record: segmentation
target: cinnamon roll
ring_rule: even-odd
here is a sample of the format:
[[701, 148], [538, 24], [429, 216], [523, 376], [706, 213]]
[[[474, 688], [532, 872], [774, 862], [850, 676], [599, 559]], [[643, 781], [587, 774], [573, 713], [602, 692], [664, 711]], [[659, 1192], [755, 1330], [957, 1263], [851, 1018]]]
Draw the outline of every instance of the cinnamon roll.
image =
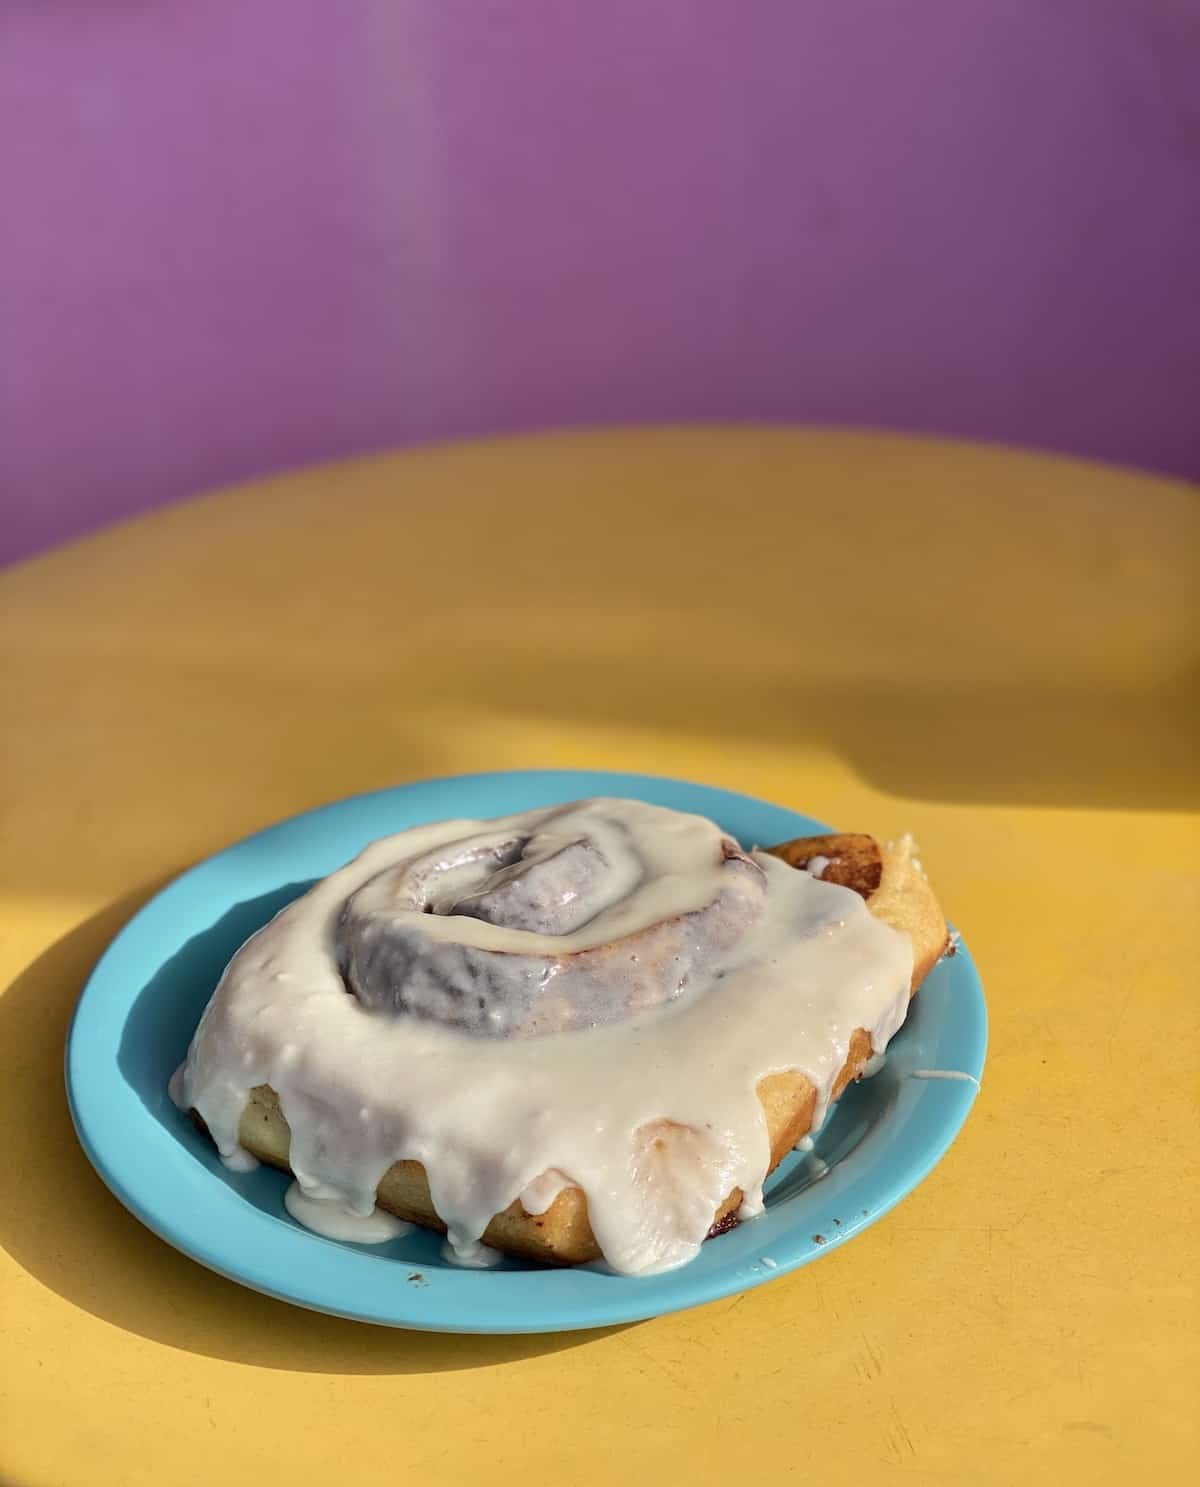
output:
[[227, 1163], [244, 1165], [256, 1155], [294, 1173], [305, 1213], [328, 1203], [345, 1219], [377, 1210], [447, 1231], [449, 1256], [471, 1264], [489, 1247], [569, 1264], [599, 1258], [631, 1275], [670, 1268], [691, 1258], [707, 1235], [760, 1209], [763, 1179], [901, 1026], [911, 993], [945, 945], [945, 923], [908, 843], [883, 848], [870, 837], [832, 837], [750, 853], [706, 819], [635, 801], [590, 800], [490, 821], [451, 821], [416, 828], [379, 841], [285, 909], [232, 959], [172, 1083], [172, 1097], [207, 1129]]

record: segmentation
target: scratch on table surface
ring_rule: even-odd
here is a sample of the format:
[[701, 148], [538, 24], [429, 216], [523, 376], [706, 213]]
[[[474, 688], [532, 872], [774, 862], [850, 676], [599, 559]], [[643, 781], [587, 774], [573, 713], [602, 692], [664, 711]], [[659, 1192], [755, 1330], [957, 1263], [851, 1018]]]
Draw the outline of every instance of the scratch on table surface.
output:
[[635, 1341], [632, 1348], [642, 1363], [651, 1365], [681, 1394], [689, 1407], [697, 1407], [694, 1386], [694, 1378], [684, 1360], [680, 1358], [664, 1360], [655, 1355], [651, 1347]]
[[906, 1454], [914, 1458], [917, 1453], [914, 1444], [901, 1416], [896, 1400], [893, 1398], [890, 1402], [890, 1414], [895, 1426], [895, 1432], [888, 1430], [888, 1441], [897, 1462], [902, 1461]]
[[1090, 1420], [1066, 1421], [1063, 1426], [1064, 1431], [1079, 1431], [1101, 1435], [1111, 1441], [1114, 1437], [1113, 1428], [1099, 1421]]
[[880, 1377], [882, 1373], [882, 1364], [865, 1331], [860, 1336], [868, 1361], [865, 1372], [870, 1376]]
[[[1114, 1016], [1106, 1019], [1107, 1041], [1107, 1051], [1110, 1056], [1117, 1050], [1118, 1038], [1120, 1031], [1120, 1026], [1130, 1006], [1134, 993], [1134, 987], [1130, 986], [1126, 991]], [[1120, 1054], [1124, 1057], [1124, 1045], [1120, 1046]]]

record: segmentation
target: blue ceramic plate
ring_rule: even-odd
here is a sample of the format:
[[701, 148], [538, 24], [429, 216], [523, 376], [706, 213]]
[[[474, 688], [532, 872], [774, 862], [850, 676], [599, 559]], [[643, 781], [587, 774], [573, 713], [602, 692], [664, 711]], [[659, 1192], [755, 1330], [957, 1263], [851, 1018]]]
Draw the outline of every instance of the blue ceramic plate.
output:
[[708, 816], [749, 846], [829, 829], [788, 809], [710, 787], [644, 776], [585, 772], [520, 772], [420, 782], [335, 803], [263, 831], [190, 870], [150, 902], [121, 932], [97, 966], [81, 997], [67, 1044], [67, 1086], [73, 1117], [86, 1154], [118, 1199], [163, 1239], [203, 1264], [243, 1284], [284, 1300], [350, 1318], [417, 1329], [490, 1333], [556, 1331], [625, 1323], [707, 1302], [774, 1279], [843, 1243], [890, 1209], [930, 1172], [961, 1128], [977, 1091], [973, 1082], [912, 1077], [916, 1070], [953, 1070], [980, 1077], [986, 1045], [986, 1015], [981, 985], [965, 945], [930, 974], [880, 1074], [848, 1090], [821, 1131], [813, 1154], [793, 1153], [768, 1183], [766, 1213], [707, 1243], [695, 1261], [666, 1275], [631, 1280], [595, 1267], [556, 1270], [510, 1261], [488, 1272], [452, 1268], [439, 1259], [439, 1238], [425, 1231], [371, 1248], [324, 1240], [295, 1225], [283, 1209], [286, 1176], [265, 1166], [246, 1176], [230, 1173], [166, 1095], [167, 1082], [227, 961], [246, 938], [313, 881], [351, 858], [371, 839], [420, 823], [454, 816], [488, 817], [592, 795], [633, 797]]

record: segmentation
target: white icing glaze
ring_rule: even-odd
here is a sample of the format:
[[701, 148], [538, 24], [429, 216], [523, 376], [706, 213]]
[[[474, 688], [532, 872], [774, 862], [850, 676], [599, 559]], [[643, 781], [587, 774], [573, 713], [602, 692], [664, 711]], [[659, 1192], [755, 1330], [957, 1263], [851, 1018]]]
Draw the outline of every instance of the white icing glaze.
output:
[[925, 1080], [943, 1080], [969, 1082], [979, 1089], [980, 1085], [978, 1078], [963, 1071], [945, 1070], [922, 1070], [912, 1070], [909, 1077]]
[[804, 870], [815, 878], [821, 878], [832, 860], [828, 856], [815, 855], [804, 865]]
[[244, 1174], [257, 1170], [260, 1164], [257, 1158], [251, 1153], [240, 1146], [236, 1146], [228, 1152], [219, 1152], [221, 1162], [227, 1169], [235, 1173]]
[[337, 1197], [319, 1196], [304, 1191], [299, 1182], [293, 1182], [286, 1191], [284, 1201], [287, 1211], [297, 1223], [326, 1238], [363, 1244], [379, 1244], [409, 1234], [414, 1226], [375, 1206], [368, 1214], [356, 1213]]
[[765, 1209], [762, 1187], [760, 1186], [746, 1193], [738, 1209], [737, 1216], [739, 1221], [745, 1221], [759, 1216]]
[[503, 1255], [495, 1249], [479, 1241], [456, 1248], [448, 1239], [442, 1246], [441, 1253], [443, 1258], [447, 1263], [461, 1268], [476, 1269], [485, 1269], [494, 1267], [502, 1261]]
[[[713, 823], [636, 801], [589, 801], [487, 822], [455, 821], [420, 827], [377, 842], [284, 910], [236, 954], [207, 1008], [171, 1093], [179, 1105], [199, 1111], [223, 1156], [238, 1152], [238, 1125], [251, 1089], [269, 1084], [292, 1131], [290, 1165], [305, 1189], [335, 1196], [357, 1213], [371, 1212], [379, 1179], [397, 1159], [421, 1161], [454, 1254], [470, 1255], [491, 1217], [519, 1197], [530, 1212], [544, 1211], [568, 1184], [583, 1188], [596, 1239], [613, 1270], [645, 1274], [682, 1264], [696, 1253], [722, 1200], [737, 1186], [756, 1212], [769, 1159], [768, 1136], [755, 1086], [766, 1074], [797, 1068], [817, 1087], [815, 1131], [823, 1119], [854, 1030], [864, 1028], [881, 1051], [904, 1019], [912, 971], [911, 943], [872, 916], [859, 896], [762, 854], [729, 856], [729, 842]], [[338, 962], [347, 947], [339, 936], [351, 901], [368, 938], [420, 934], [420, 954], [443, 945], [490, 953], [505, 964], [591, 952], [610, 961], [610, 993], [635, 1009], [620, 1023], [590, 980], [580, 984], [595, 1026], [539, 1036], [526, 1025], [504, 1039], [436, 1022], [437, 999], [400, 1010], [387, 1004], [386, 976], [362, 999], [349, 993]], [[490, 894], [492, 907], [510, 895], [504, 867], [479, 882], [479, 859], [512, 836], [550, 836], [563, 848], [584, 839], [601, 850], [606, 870], [567, 874], [587, 903], [567, 911], [565, 933], [521, 929], [442, 909]], [[645, 1010], [646, 974], [626, 940], [648, 934], [660, 953], [658, 1003]], [[422, 912], [411, 886], [426, 883], [433, 862], [437, 901]], [[559, 915], [566, 897], [539, 890], [537, 914]], [[527, 997], [528, 972], [497, 980], [501, 1003], [513, 984]], [[679, 985], [677, 956], [687, 965], [686, 985]]]
[[519, 1195], [522, 1206], [527, 1214], [535, 1216], [546, 1212], [561, 1192], [573, 1185], [570, 1178], [563, 1172], [553, 1168], [532, 1179]]

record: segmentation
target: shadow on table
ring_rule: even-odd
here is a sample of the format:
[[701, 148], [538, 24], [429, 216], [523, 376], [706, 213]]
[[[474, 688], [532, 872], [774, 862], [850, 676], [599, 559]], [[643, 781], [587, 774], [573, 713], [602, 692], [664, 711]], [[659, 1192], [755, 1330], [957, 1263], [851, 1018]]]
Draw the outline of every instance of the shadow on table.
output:
[[[524, 720], [560, 721], [565, 729], [589, 725], [659, 731], [708, 740], [725, 739], [731, 753], [746, 743], [793, 746], [799, 759], [811, 750], [835, 756], [874, 789], [909, 801], [983, 806], [1175, 811], [1200, 808], [1200, 772], [1194, 768], [1200, 741], [1200, 671], [1186, 671], [1142, 690], [1024, 684], [934, 687], [920, 683], [837, 684], [747, 664], [744, 674], [720, 670], [703, 658], [690, 665], [676, 657], [658, 673], [625, 657], [560, 665], [551, 689], [524, 670], [471, 666], [461, 657], [446, 686], [447, 700]], [[798, 808], [817, 810], [816, 803], [797, 799]]]
[[[45, 951], [0, 995], [0, 1118], [11, 1152], [6, 1202], [0, 1208], [0, 1242], [26, 1271], [67, 1301], [118, 1327], [178, 1349], [281, 1370], [355, 1374], [426, 1373], [514, 1362], [597, 1340], [618, 1328], [579, 1333], [489, 1337], [415, 1332], [367, 1325], [300, 1309], [239, 1286], [201, 1267], [160, 1240], [119, 1204], [92, 1169], [77, 1141], [64, 1093], [63, 1056], [68, 1025], [85, 978], [118, 930], [161, 884], [153, 884], [96, 914]], [[206, 957], [217, 969], [248, 933], [304, 885], [292, 885], [269, 897], [279, 902], [242, 905], [217, 924], [208, 943], [191, 949], [193, 965]], [[138, 1058], [173, 1058], [180, 1016], [194, 1023], [212, 983], [197, 987], [192, 1004], [159, 1019], [156, 998], [143, 994], [134, 1010], [147, 1051]], [[147, 1098], [143, 1067], [134, 1070], [143, 1099]]]

